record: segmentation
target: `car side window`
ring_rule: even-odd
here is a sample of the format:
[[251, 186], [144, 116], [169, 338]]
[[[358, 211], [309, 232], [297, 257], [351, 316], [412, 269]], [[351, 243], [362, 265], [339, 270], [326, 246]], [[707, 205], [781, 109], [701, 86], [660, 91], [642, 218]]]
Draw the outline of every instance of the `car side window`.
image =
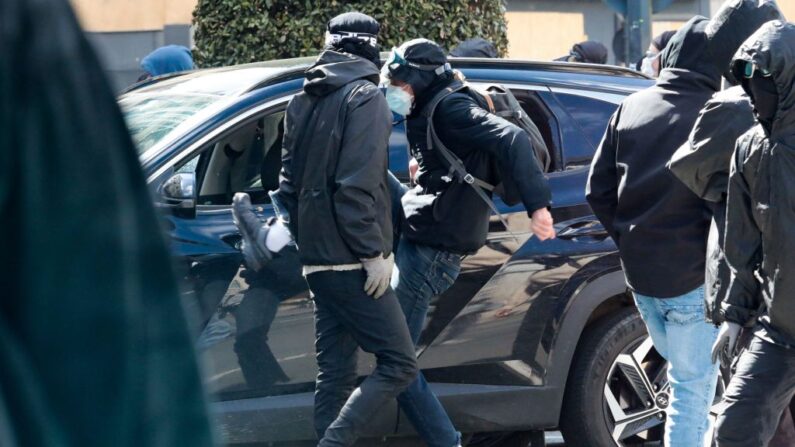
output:
[[546, 105], [537, 92], [528, 90], [512, 89], [512, 92], [520, 104], [522, 108], [539, 130], [549, 152], [551, 162], [549, 167], [548, 172], [553, 172], [560, 169], [560, 134], [557, 121], [554, 115]]
[[254, 204], [270, 203], [268, 192], [278, 188], [283, 134], [283, 122], [284, 112], [278, 112], [246, 122], [208, 144], [193, 157], [176, 169], [177, 173], [195, 173], [198, 193], [197, 205], [214, 206], [231, 205], [233, 195], [238, 192], [248, 192]]
[[567, 169], [588, 165], [601, 141], [610, 119], [617, 107], [615, 103], [580, 95], [555, 92], [554, 100], [567, 118], [568, 125], [563, 127], [564, 152], [564, 161]]

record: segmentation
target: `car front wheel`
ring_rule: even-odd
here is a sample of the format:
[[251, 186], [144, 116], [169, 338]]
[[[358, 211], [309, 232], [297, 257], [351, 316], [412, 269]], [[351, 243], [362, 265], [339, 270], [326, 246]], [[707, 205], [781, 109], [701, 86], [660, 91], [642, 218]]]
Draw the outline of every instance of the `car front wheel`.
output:
[[568, 445], [604, 447], [662, 446], [664, 424], [670, 404], [670, 387], [666, 375], [667, 364], [654, 348], [641, 318], [634, 308], [625, 308], [588, 329], [584, 334], [570, 375], [565, 398], [561, 423], [561, 430]]

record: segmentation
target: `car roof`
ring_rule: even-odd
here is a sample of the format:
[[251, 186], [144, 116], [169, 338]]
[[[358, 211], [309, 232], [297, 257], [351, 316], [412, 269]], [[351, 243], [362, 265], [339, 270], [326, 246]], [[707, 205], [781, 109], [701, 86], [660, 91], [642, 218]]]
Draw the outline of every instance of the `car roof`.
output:
[[[306, 69], [314, 63], [317, 57], [304, 57], [190, 71], [153, 78], [134, 85], [121, 93], [157, 93], [167, 91], [186, 94], [208, 94], [222, 96], [239, 96], [257, 89], [290, 79], [302, 77]], [[618, 87], [629, 82], [628, 89], [634, 90], [650, 77], [631, 69], [616, 66], [578, 63], [479, 58], [450, 58], [450, 62], [453, 67], [468, 73], [469, 77], [489, 79], [497, 72], [504, 72], [502, 76], [497, 76], [494, 81], [529, 81], [519, 73], [533, 72], [548, 82], [569, 84], [585, 79], [600, 79], [605, 83]]]

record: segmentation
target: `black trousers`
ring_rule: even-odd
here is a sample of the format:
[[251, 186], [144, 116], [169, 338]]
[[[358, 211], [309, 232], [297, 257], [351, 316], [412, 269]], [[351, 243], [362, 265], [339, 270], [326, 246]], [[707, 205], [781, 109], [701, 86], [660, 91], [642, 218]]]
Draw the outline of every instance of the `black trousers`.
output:
[[724, 397], [723, 410], [718, 417], [716, 429], [717, 447], [766, 447], [775, 434], [784, 409], [789, 405], [795, 393], [795, 351], [754, 337], [748, 349], [740, 357], [736, 372], [732, 377]]
[[[348, 446], [353, 444], [373, 415], [408, 386], [417, 376], [418, 369], [414, 346], [402, 311], [395, 294], [391, 289], [377, 301], [363, 291], [366, 275], [362, 270], [351, 271], [326, 271], [309, 274], [307, 279], [315, 300], [316, 355], [319, 369], [315, 395], [315, 429], [320, 439], [319, 447]], [[357, 378], [357, 347], [376, 356], [376, 369], [355, 389]]]

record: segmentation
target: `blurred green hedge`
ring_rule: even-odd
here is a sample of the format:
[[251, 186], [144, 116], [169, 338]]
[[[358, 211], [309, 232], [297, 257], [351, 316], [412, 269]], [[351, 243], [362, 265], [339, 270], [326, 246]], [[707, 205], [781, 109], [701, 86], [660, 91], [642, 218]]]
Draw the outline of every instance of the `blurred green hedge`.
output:
[[502, 55], [507, 51], [506, 21], [503, 0], [404, 0], [400, 1], [274, 0], [199, 0], [194, 15], [196, 51], [194, 56], [199, 67], [209, 67], [311, 55], [315, 55], [323, 47], [325, 26], [329, 19], [340, 13], [355, 10], [371, 15], [379, 21], [382, 27], [380, 42], [383, 52], [411, 38], [424, 37], [435, 41], [450, 50], [460, 41], [473, 37], [482, 37], [493, 42]]

